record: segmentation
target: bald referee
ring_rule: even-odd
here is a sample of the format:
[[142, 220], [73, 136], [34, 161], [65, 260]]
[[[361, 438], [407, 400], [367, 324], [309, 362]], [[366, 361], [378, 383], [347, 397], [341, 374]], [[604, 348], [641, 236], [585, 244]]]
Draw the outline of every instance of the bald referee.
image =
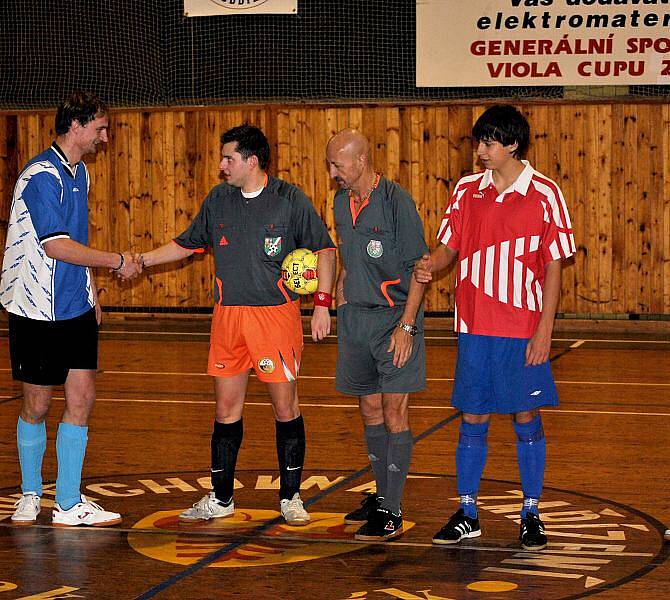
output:
[[340, 187], [334, 198], [335, 219], [340, 247], [341, 267], [336, 285], [337, 305], [338, 351], [335, 388], [342, 393], [358, 397], [369, 457], [376, 482], [376, 494], [366, 498], [360, 508], [346, 515], [344, 522], [361, 525], [354, 537], [361, 540], [388, 540], [404, 532], [400, 503], [411, 460], [413, 441], [409, 423], [409, 393], [425, 389], [425, 355], [422, 303], [424, 288], [412, 275], [414, 264], [426, 251], [422, 224], [413, 200], [405, 190], [375, 171], [371, 159], [369, 141], [356, 130], [344, 129], [328, 142], [327, 155], [330, 175]]

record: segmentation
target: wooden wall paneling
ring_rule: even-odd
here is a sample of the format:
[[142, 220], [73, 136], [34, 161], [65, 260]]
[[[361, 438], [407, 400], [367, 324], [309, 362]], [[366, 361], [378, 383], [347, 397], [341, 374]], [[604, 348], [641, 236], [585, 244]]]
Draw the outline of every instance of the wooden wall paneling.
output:
[[[94, 248], [109, 251], [115, 251], [119, 249], [110, 245], [114, 218], [112, 202], [113, 202], [113, 187], [111, 165], [112, 149], [109, 143], [100, 148], [94, 157], [89, 157], [86, 162], [90, 177], [89, 200], [89, 245]], [[118, 285], [106, 268], [90, 269], [97, 287], [100, 306], [112, 305], [110, 291]]]
[[624, 116], [624, 142], [625, 146], [624, 165], [624, 172], [625, 238], [625, 254], [626, 258], [625, 281], [625, 300], [624, 311], [635, 313], [639, 311], [638, 296], [639, 273], [640, 269], [639, 230], [637, 222], [639, 197], [638, 192], [638, 147], [637, 105], [626, 105]]
[[582, 278], [582, 289], [589, 304], [583, 307], [586, 312], [599, 313], [601, 307], [598, 294], [599, 286], [599, 264], [600, 258], [598, 250], [599, 246], [598, 180], [594, 171], [597, 169], [599, 148], [597, 114], [593, 105], [585, 105], [581, 108], [584, 115], [583, 123], [585, 136], [579, 147], [583, 147], [584, 164], [581, 177], [584, 194], [582, 215], [584, 232], [583, 239], [587, 250]]
[[650, 107], [650, 125], [649, 129], [650, 145], [650, 153], [648, 166], [650, 177], [650, 225], [649, 229], [650, 279], [650, 304], [649, 311], [653, 313], [663, 313], [663, 299], [663, 270], [664, 256], [663, 251], [664, 241], [662, 237], [664, 217], [663, 209], [664, 195], [663, 160], [668, 160], [668, 155], [664, 153], [664, 135], [662, 105], [655, 105]]
[[277, 143], [278, 147], [277, 164], [277, 177], [290, 182], [290, 173], [291, 169], [290, 160], [290, 118], [289, 109], [279, 109], [276, 114], [277, 126]]
[[663, 186], [662, 199], [663, 223], [660, 235], [662, 241], [663, 255], [663, 261], [661, 267], [663, 274], [663, 313], [670, 313], [670, 104], [664, 104], [661, 109], [661, 117], [663, 136], [663, 150], [661, 154], [663, 171]]
[[570, 121], [563, 125], [573, 132], [572, 140], [573, 148], [578, 149], [572, 156], [572, 165], [573, 174], [570, 192], [573, 199], [572, 204], [568, 204], [569, 210], [573, 211], [575, 236], [577, 249], [574, 262], [575, 275], [572, 287], [568, 278], [562, 281], [562, 297], [566, 306], [570, 304], [570, 297], [576, 312], [585, 313], [594, 312], [593, 299], [594, 282], [588, 281], [587, 274], [591, 259], [588, 245], [589, 233], [587, 225], [587, 216], [588, 212], [585, 175], [587, 171], [586, 154], [584, 150], [585, 136], [585, 105], [578, 105], [573, 107]]
[[400, 109], [397, 107], [384, 107], [380, 112], [380, 118], [384, 123], [385, 127], [384, 136], [384, 143], [386, 159], [386, 177], [394, 181], [398, 181], [400, 176]]
[[655, 159], [655, 150], [653, 146], [652, 133], [658, 124], [654, 122], [650, 105], [638, 105], [637, 110], [637, 132], [638, 164], [640, 168], [636, 177], [638, 181], [637, 216], [639, 265], [638, 278], [638, 308], [636, 312], [651, 312], [653, 279], [652, 274], [654, 267], [652, 260], [651, 230], [652, 222], [652, 204], [656, 201], [653, 171]]
[[[128, 158], [127, 162], [128, 198], [130, 217], [128, 238], [116, 240], [116, 246], [124, 250], [130, 248], [135, 252], [143, 246], [144, 232], [146, 228], [146, 209], [143, 203], [143, 189], [144, 175], [147, 166], [144, 162], [145, 153], [145, 141], [143, 131], [144, 113], [138, 112], [132, 112], [127, 115], [128, 131]], [[130, 304], [143, 306], [141, 290], [141, 285], [135, 280], [128, 282], [116, 281], [127, 290], [130, 297]]]
[[17, 143], [17, 118], [13, 115], [0, 115], [0, 248], [4, 248], [8, 221], [13, 194], [13, 190], [18, 174], [19, 167], [17, 161], [16, 145]]
[[623, 123], [626, 110], [625, 106], [621, 104], [612, 104], [612, 123], [611, 162], [610, 173], [612, 193], [610, 197], [612, 216], [612, 234], [610, 242], [610, 249], [612, 257], [612, 301], [607, 307], [609, 312], [617, 313], [624, 312], [626, 304], [626, 298], [625, 283], [626, 279], [625, 228], [625, 195], [624, 191], [625, 183], [624, 164], [627, 158]]
[[[129, 174], [130, 170], [129, 158], [130, 150], [130, 135], [129, 112], [122, 115], [117, 115], [114, 121], [114, 128], [109, 145], [111, 149], [113, 192], [111, 211], [113, 225], [105, 245], [109, 248], [128, 247], [131, 241], [130, 230], [131, 215], [130, 188]], [[115, 278], [110, 280], [108, 289], [110, 305], [131, 306], [130, 283], [123, 283]]]
[[[560, 105], [558, 109], [556, 126], [559, 132], [558, 147], [558, 159], [556, 183], [562, 190], [571, 218], [577, 250], [577, 254], [574, 259], [565, 264], [562, 273], [561, 306], [565, 312], [576, 312], [578, 308], [575, 304], [577, 296], [577, 261], [580, 261], [583, 268], [583, 249], [580, 247], [583, 233], [580, 229], [581, 225], [578, 210], [578, 195], [575, 190], [576, 186], [573, 147], [574, 149], [574, 113], [575, 107], [571, 105]], [[568, 296], [565, 295], [565, 290], [572, 290]]]
[[310, 199], [326, 224], [334, 242], [335, 240], [335, 232], [333, 208], [333, 198], [336, 186], [331, 187], [331, 181], [328, 171], [326, 160], [326, 146], [330, 136], [328, 128], [325, 109], [312, 110], [309, 116], [310, 122], [309, 128], [313, 138], [314, 157], [313, 164], [313, 175], [314, 179], [313, 194]]
[[611, 305], [614, 294], [612, 287], [612, 230], [613, 226], [612, 207], [612, 198], [613, 190], [611, 178], [612, 142], [612, 105], [605, 104], [592, 107], [593, 120], [598, 142], [597, 149], [597, 155], [592, 163], [595, 170], [594, 177], [596, 184], [596, 195], [594, 200], [597, 205], [598, 235], [593, 252], [598, 254], [598, 280], [597, 295], [599, 302], [598, 312], [607, 312], [611, 310]]
[[[170, 165], [166, 163], [167, 147], [173, 147], [173, 112], [149, 112], [147, 123], [149, 146], [146, 150], [145, 160], [150, 162], [150, 176], [148, 184], [148, 194], [147, 205], [151, 226], [146, 237], [141, 242], [138, 251], [145, 252], [162, 245], [168, 238], [166, 227], [168, 223], [168, 217], [167, 213], [171, 196], [172, 208], [174, 204], [174, 186]], [[141, 276], [142, 291], [146, 294], [146, 305], [151, 305], [151, 297], [162, 298], [166, 301], [169, 295], [167, 288], [167, 278], [164, 271], [148, 268]], [[169, 190], [169, 183], [172, 179], [172, 190]]]

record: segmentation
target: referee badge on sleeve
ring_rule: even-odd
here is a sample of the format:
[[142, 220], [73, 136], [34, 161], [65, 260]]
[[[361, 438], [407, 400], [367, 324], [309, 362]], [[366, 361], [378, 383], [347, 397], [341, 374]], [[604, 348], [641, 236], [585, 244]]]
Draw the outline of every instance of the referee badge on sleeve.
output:
[[367, 252], [370, 257], [375, 258], [380, 258], [383, 254], [383, 247], [381, 241], [375, 240], [370, 240], [367, 246]]

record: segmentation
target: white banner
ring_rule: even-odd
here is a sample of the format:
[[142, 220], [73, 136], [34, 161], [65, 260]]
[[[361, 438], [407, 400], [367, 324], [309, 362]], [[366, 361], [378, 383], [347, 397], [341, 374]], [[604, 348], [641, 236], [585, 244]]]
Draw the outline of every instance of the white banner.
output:
[[517, 86], [670, 84], [670, 0], [416, 0], [416, 85], [422, 87]]
[[254, 14], [297, 14], [297, 0], [184, 0], [184, 14], [188, 17], [227, 15]]

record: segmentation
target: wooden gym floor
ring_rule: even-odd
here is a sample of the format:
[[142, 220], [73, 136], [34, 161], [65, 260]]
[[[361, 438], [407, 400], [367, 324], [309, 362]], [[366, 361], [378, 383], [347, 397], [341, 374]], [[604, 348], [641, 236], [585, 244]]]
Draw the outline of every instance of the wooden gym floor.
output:
[[357, 505], [371, 482], [355, 400], [334, 392], [335, 337], [317, 346], [307, 339], [299, 391], [308, 434], [307, 456], [302, 495], [314, 519], [307, 528], [288, 528], [278, 518], [276, 458], [272, 412], [264, 388], [252, 377], [245, 414], [245, 436], [238, 462], [235, 517], [220, 522], [180, 526], [175, 515], [204, 495], [208, 485], [209, 445], [213, 408], [210, 378], [203, 374], [208, 347], [207, 321], [133, 321], [106, 322], [101, 335], [97, 403], [91, 423], [83, 485], [84, 493], [125, 517], [121, 526], [105, 529], [54, 529], [49, 520], [56, 471], [54, 435], [62, 407], [62, 389], [58, 389], [48, 424], [49, 443], [42, 473], [48, 485], [38, 523], [31, 527], [13, 527], [9, 521], [20, 480], [14, 432], [20, 403], [20, 387], [10, 379], [6, 324], [0, 324], [0, 600], [35, 598], [106, 598], [377, 599], [517, 598], [549, 600], [597, 596], [601, 598], [667, 598], [670, 588], [670, 543], [663, 543], [663, 521], [670, 525], [670, 336], [666, 334], [556, 334], [552, 352], [553, 368], [561, 399], [560, 408], [542, 411], [549, 453], [542, 510], [549, 537], [548, 550], [533, 553], [520, 550], [517, 519], [520, 491], [513, 430], [507, 417], [495, 417], [491, 427], [488, 462], [479, 496], [483, 537], [452, 547], [432, 547], [430, 539], [457, 507], [454, 456], [458, 435], [458, 415], [449, 405], [455, 354], [454, 333], [437, 329], [428, 331], [428, 388], [411, 402], [411, 425], [417, 441], [403, 504], [407, 532], [387, 545], [353, 542], [354, 527], [342, 524], [342, 515]]

